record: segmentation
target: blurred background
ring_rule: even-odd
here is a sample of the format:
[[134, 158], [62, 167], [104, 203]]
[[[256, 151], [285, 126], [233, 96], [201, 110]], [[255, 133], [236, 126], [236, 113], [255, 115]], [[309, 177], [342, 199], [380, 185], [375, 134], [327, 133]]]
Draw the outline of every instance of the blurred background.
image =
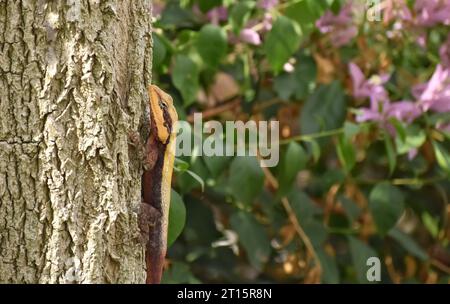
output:
[[204, 121], [261, 121], [278, 120], [280, 124], [280, 162], [275, 168], [261, 168], [256, 157], [202, 157], [194, 147], [192, 157], [179, 157], [176, 162], [170, 219], [170, 244], [164, 282], [169, 283], [259, 283], [367, 283], [367, 258], [378, 257], [381, 262], [381, 281], [387, 283], [450, 283], [449, 217], [450, 169], [450, 0], [353, 0], [261, 0], [257, 1], [215, 0], [156, 1], [153, 5], [153, 81], [173, 96], [180, 118], [192, 122], [193, 113], [202, 112]]

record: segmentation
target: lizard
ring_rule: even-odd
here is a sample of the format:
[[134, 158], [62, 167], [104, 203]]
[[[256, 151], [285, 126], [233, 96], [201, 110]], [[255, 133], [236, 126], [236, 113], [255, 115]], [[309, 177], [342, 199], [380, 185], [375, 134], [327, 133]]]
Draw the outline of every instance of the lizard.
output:
[[172, 173], [174, 164], [176, 135], [175, 130], [175, 124], [178, 120], [178, 116], [172, 100], [171, 96], [155, 85], [150, 85], [148, 88], [150, 112], [150, 134], [144, 146], [141, 144], [137, 134], [131, 134], [131, 141], [143, 149], [143, 163], [144, 171], [142, 177], [142, 202], [139, 214], [139, 225], [145, 246], [146, 272], [147, 272], [146, 283], [151, 284], [160, 283], [162, 275], [167, 246], [168, 219], [170, 203]]

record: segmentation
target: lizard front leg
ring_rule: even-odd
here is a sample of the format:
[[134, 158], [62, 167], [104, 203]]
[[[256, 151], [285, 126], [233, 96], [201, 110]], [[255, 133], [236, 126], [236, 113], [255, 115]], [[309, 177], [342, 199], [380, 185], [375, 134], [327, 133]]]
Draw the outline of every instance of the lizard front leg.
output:
[[145, 144], [142, 143], [140, 135], [137, 131], [131, 131], [129, 134], [129, 139], [131, 144], [137, 149], [139, 157], [145, 171], [149, 171], [153, 169], [153, 168], [156, 163], [158, 156], [157, 152], [154, 147], [156, 146], [156, 141], [155, 136], [151, 135], [149, 137]]

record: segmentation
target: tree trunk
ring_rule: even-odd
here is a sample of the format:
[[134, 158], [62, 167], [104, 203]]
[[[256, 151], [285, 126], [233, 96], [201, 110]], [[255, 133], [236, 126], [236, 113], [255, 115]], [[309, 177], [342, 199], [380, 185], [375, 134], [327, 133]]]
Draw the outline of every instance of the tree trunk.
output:
[[137, 214], [141, 199], [140, 182], [141, 171], [135, 151], [128, 144], [128, 131], [139, 129], [143, 121], [148, 98], [146, 88], [151, 82], [151, 0], [88, 0], [45, 1], [41, 0], [16, 1], [2, 0], [0, 6], [0, 283], [145, 283], [144, 247], [139, 240]]

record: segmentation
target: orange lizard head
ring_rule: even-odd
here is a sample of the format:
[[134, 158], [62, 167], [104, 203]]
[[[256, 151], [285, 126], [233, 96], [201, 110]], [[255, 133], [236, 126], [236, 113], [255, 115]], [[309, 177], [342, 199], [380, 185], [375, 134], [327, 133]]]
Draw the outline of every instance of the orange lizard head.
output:
[[166, 145], [170, 140], [171, 136], [175, 133], [174, 126], [178, 120], [178, 116], [175, 108], [173, 104], [173, 100], [171, 96], [163, 91], [158, 87], [154, 85], [149, 85], [150, 106], [152, 122], [156, 127], [158, 140]]

